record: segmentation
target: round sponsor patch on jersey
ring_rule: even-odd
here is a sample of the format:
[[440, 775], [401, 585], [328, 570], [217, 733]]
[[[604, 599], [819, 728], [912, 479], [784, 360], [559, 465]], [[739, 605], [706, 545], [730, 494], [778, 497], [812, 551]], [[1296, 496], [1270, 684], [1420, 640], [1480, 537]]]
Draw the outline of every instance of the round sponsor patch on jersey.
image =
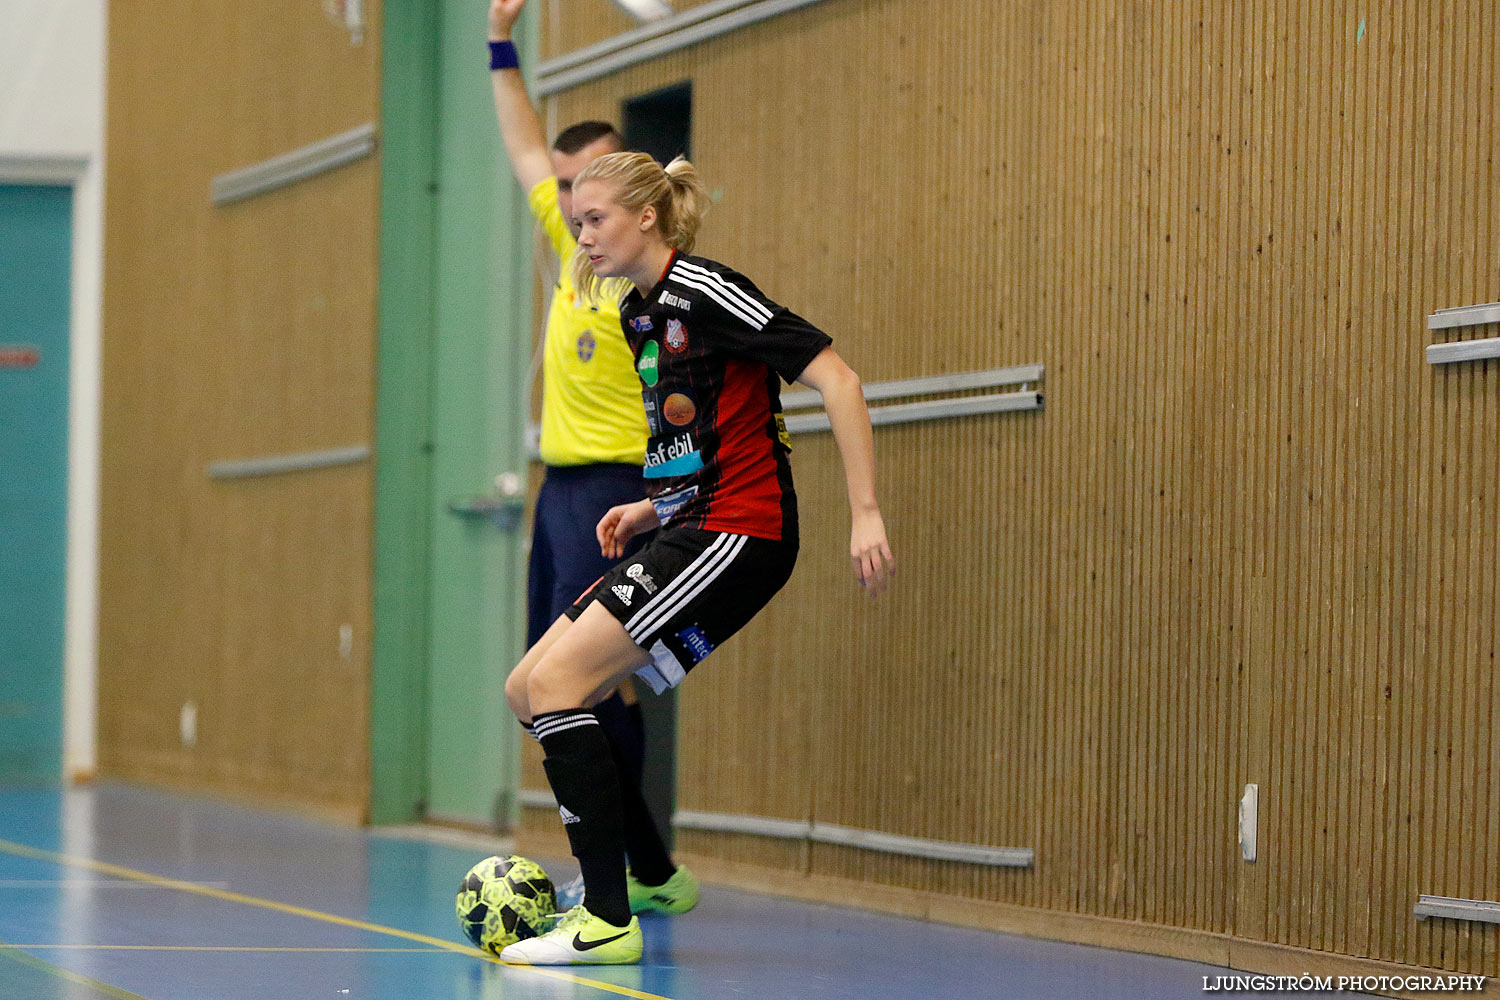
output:
[[683, 323], [676, 319], [668, 319], [666, 326], [666, 331], [664, 337], [665, 346], [673, 353], [680, 353], [688, 347], [688, 337], [686, 329]]
[[578, 336], [576, 344], [577, 355], [581, 361], [587, 362], [591, 360], [597, 348], [597, 341], [591, 331], [585, 330]]
[[652, 387], [657, 384], [659, 377], [659, 347], [656, 341], [652, 340], [647, 342], [642, 348], [640, 357], [637, 363], [637, 370], [640, 378], [646, 386]]
[[694, 402], [688, 395], [680, 393], [674, 393], [667, 396], [662, 407], [662, 411], [667, 421], [676, 426], [685, 426], [691, 423], [696, 415], [696, 406]]

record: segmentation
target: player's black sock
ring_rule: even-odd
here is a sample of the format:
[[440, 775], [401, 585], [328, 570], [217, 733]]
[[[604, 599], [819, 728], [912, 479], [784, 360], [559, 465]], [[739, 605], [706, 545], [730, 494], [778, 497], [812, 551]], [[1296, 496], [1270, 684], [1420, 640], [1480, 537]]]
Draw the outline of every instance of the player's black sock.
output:
[[644, 726], [641, 708], [638, 703], [627, 705], [617, 693], [596, 706], [594, 710], [606, 732], [621, 776], [626, 851], [632, 875], [644, 884], [653, 886], [663, 884], [676, 870], [644, 797], [641, 784], [645, 746]]
[[642, 778], [645, 749], [645, 735], [642, 714], [638, 703], [627, 706], [617, 691], [598, 704], [593, 709], [611, 744], [623, 783], [639, 785]]
[[559, 808], [572, 851], [579, 863], [585, 886], [585, 905], [590, 912], [615, 926], [626, 926], [631, 918], [626, 887], [620, 777], [607, 739], [594, 714], [582, 708], [538, 714], [532, 724], [545, 752], [544, 767]]
[[669, 880], [676, 870], [639, 786], [624, 785], [622, 789], [622, 799], [626, 852], [629, 859], [631, 875], [646, 886], [659, 886]]
[[640, 704], [626, 705], [617, 692], [593, 708], [608, 738], [620, 774], [626, 851], [632, 875], [644, 884], [654, 886], [663, 884], [676, 870], [642, 793], [641, 782], [645, 743], [644, 726]]

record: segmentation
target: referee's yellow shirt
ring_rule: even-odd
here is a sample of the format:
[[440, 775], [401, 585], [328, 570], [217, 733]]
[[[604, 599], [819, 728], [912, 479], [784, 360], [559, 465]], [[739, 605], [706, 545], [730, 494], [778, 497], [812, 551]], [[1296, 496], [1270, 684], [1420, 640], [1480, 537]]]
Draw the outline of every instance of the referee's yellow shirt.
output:
[[647, 433], [640, 383], [634, 369], [633, 356], [623, 336], [617, 302], [601, 301], [592, 307], [582, 302], [569, 275], [569, 261], [576, 244], [561, 215], [556, 178], [547, 178], [529, 192], [530, 208], [548, 237], [561, 262], [560, 277], [553, 294], [544, 335], [543, 358], [543, 398], [539, 456], [547, 465], [566, 466], [600, 463], [642, 464]]

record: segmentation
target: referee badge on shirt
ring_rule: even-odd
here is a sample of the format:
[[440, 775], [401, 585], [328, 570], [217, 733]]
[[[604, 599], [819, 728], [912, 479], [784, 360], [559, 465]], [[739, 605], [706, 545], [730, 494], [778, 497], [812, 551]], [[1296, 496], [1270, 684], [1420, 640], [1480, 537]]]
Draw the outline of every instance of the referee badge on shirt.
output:
[[683, 323], [676, 319], [668, 319], [664, 339], [665, 347], [674, 354], [683, 352], [688, 347], [688, 338], [686, 329]]
[[585, 329], [578, 337], [576, 344], [577, 354], [580, 360], [586, 362], [590, 361], [597, 348], [597, 342], [592, 332]]

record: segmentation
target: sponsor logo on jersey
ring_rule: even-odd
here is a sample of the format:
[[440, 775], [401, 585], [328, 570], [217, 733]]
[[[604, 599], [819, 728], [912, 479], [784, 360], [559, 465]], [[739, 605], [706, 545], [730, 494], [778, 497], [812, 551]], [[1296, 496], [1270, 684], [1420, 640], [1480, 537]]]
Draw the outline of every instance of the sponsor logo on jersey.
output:
[[675, 319], [668, 319], [664, 340], [666, 348], [673, 353], [680, 353], [687, 349], [688, 343], [687, 331], [683, 323]]
[[703, 461], [696, 440], [690, 431], [671, 439], [657, 442], [645, 452], [643, 474], [644, 478], [667, 478], [688, 475], [703, 469]]
[[713, 652], [715, 647], [707, 638], [697, 623], [678, 633], [678, 637], [684, 644], [691, 656], [695, 664], [700, 662]]
[[648, 595], [656, 594], [658, 587], [654, 580], [646, 571], [643, 565], [637, 563], [630, 566], [625, 570], [625, 575], [634, 581], [646, 591]]
[[655, 340], [646, 343], [642, 348], [640, 357], [637, 363], [637, 370], [640, 378], [646, 386], [653, 387], [657, 384], [659, 377], [659, 346]]
[[648, 429], [651, 436], [656, 436], [662, 433], [661, 417], [656, 393], [642, 393]]
[[683, 297], [675, 295], [668, 290], [664, 289], [658, 301], [664, 305], [675, 308], [685, 312], [691, 310], [691, 302]]
[[634, 593], [634, 587], [627, 585], [614, 585], [611, 590], [617, 598], [627, 607], [631, 607]]
[[630, 325], [632, 329], [639, 333], [645, 333], [653, 330], [653, 320], [648, 316], [639, 316], [630, 320]]
[[597, 342], [591, 331], [585, 330], [578, 336], [576, 344], [577, 355], [581, 361], [587, 362], [591, 360], [597, 348]]
[[696, 415], [696, 405], [690, 396], [682, 393], [673, 393], [667, 396], [662, 406], [662, 413], [668, 422], [675, 426], [682, 427], [691, 424]]
[[686, 489], [651, 499], [660, 522], [664, 525], [679, 513], [697, 494], [699, 490], [695, 485]]

